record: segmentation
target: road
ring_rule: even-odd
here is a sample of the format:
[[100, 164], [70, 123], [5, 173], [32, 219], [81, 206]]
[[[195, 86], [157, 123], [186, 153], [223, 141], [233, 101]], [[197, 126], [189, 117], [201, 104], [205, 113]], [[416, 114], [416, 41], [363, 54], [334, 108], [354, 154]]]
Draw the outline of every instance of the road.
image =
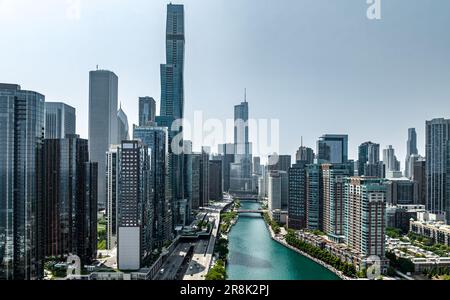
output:
[[191, 243], [180, 243], [167, 260], [163, 265], [160, 270], [164, 270], [162, 273], [161, 271], [153, 278], [156, 280], [174, 280], [177, 274], [178, 270], [179, 270], [188, 251], [191, 246]]
[[224, 207], [232, 201], [230, 200], [227, 201], [219, 202], [212, 205], [204, 209], [209, 213], [208, 215], [211, 220], [214, 219], [214, 226], [209, 240], [203, 240], [198, 242], [194, 250], [194, 254], [183, 280], [204, 280], [206, 275], [208, 272], [213, 258], [215, 242], [218, 234], [220, 214]]

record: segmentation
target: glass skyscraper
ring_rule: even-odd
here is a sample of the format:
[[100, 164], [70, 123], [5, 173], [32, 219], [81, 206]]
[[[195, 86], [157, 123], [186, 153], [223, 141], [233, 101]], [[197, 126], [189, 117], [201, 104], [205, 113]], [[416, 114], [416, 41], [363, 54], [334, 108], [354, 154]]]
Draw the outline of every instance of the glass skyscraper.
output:
[[[183, 157], [182, 153], [183, 147], [183, 130], [182, 123], [176, 128], [172, 128], [173, 122], [184, 119], [184, 69], [185, 47], [184, 20], [184, 6], [180, 5], [168, 4], [167, 9], [166, 32], [166, 64], [160, 65], [161, 79], [161, 107], [160, 112], [161, 116], [157, 118], [158, 126], [169, 127], [169, 141], [168, 141], [170, 157], [169, 162], [169, 170], [172, 189], [172, 203], [184, 199], [183, 178]], [[177, 144], [178, 149], [174, 149], [173, 144]], [[175, 143], [172, 143], [175, 138], [177, 139]]]
[[433, 213], [440, 214], [446, 213], [446, 222], [450, 224], [450, 120], [446, 119], [435, 119], [426, 122], [426, 173], [427, 185], [426, 183], [427, 192], [426, 209]]
[[20, 85], [8, 84], [0, 84], [0, 279], [28, 280], [43, 278], [43, 225], [42, 160], [42, 150], [44, 134], [44, 107], [45, 97], [37, 92], [21, 90]]
[[45, 138], [50, 139], [60, 139], [65, 138], [67, 134], [72, 135], [76, 133], [76, 109], [64, 103], [56, 102], [45, 102]]
[[155, 120], [156, 108], [156, 104], [155, 100], [151, 97], [140, 97], [139, 100], [139, 126], [155, 125], [154, 124]]
[[317, 144], [318, 156], [319, 163], [346, 163], [348, 160], [348, 135], [342, 135], [326, 134], [319, 138], [319, 140]]

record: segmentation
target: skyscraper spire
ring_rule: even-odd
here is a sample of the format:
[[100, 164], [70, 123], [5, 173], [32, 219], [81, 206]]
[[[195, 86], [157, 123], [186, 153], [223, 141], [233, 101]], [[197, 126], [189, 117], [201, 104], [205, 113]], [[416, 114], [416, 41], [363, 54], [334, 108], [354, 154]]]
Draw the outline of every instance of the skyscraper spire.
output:
[[246, 103], [247, 102], [247, 98], [246, 87], [244, 90], [244, 102]]

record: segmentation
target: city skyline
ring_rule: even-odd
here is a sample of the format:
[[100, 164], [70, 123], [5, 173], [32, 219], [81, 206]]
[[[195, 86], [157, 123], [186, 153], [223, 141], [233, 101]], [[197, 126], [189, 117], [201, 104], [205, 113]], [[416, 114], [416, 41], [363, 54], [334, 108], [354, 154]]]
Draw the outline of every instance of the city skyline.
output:
[[[316, 140], [325, 133], [349, 134], [349, 158], [356, 159], [359, 145], [368, 139], [380, 144], [381, 149], [393, 144], [403, 169], [408, 128], [416, 127], [419, 154], [425, 155], [425, 120], [450, 116], [450, 110], [443, 105], [449, 96], [450, 62], [446, 54], [450, 49], [450, 38], [444, 33], [450, 22], [443, 13], [450, 4], [440, 3], [409, 5], [410, 1], [384, 2], [382, 20], [375, 22], [367, 19], [365, 15], [367, 5], [359, 0], [336, 4], [323, 1], [288, 1], [281, 6], [269, 1], [249, 1], [237, 3], [218, 1], [176, 1], [186, 6], [186, 35], [189, 41], [186, 45], [186, 80], [185, 85], [186, 119], [192, 120], [194, 110], [202, 110], [207, 118], [232, 119], [232, 105], [242, 101], [244, 87], [248, 92], [248, 100], [252, 107], [250, 118], [280, 118], [280, 154], [294, 155], [303, 136], [305, 145], [315, 149]], [[0, 81], [18, 83], [31, 89], [41, 91], [49, 102], [62, 101], [76, 108], [78, 116], [77, 131], [85, 139], [88, 135], [88, 72], [95, 69], [96, 65], [114, 72], [119, 76], [119, 100], [131, 124], [138, 124], [138, 98], [144, 96], [154, 97], [159, 111], [160, 101], [159, 64], [164, 61], [165, 17], [161, 12], [165, 10], [166, 1], [135, 1], [136, 6], [116, 2], [107, 6], [104, 1], [80, 1], [79, 17], [69, 19], [67, 3], [49, 0], [54, 5], [38, 5], [27, 0], [1, 2], [11, 15], [0, 20], [0, 25], [15, 26], [14, 37], [8, 32], [0, 43], [2, 55], [8, 48], [8, 58], [1, 68], [2, 74], [8, 74], [8, 78], [2, 77]], [[20, 49], [21, 41], [31, 37], [37, 46], [49, 42], [55, 46], [45, 51]], [[376, 126], [365, 122], [371, 108], [384, 116]], [[320, 115], [327, 117], [316, 123], [311, 119], [318, 110], [316, 103], [320, 103]], [[416, 21], [423, 14], [435, 14], [426, 24]], [[46, 76], [35, 76], [34, 68], [47, 69]], [[293, 34], [299, 38], [287, 48], [283, 47]], [[231, 14], [234, 19], [233, 24], [221, 25]], [[288, 30], [284, 30], [293, 17], [298, 20]], [[33, 38], [26, 33], [32, 23], [34, 27]], [[68, 70], [62, 82], [58, 73], [64, 69]], [[97, 12], [102, 14], [102, 24], [95, 19]], [[131, 20], [126, 24], [117, 21], [123, 17]], [[426, 110], [416, 109], [425, 103], [429, 104]], [[194, 140], [194, 147], [197, 151], [201, 145]], [[39, 21], [32, 15], [38, 9]], [[51, 33], [44, 33], [49, 26], [54, 29]], [[129, 47], [139, 41], [140, 47]], [[203, 48], [201, 40], [209, 41]], [[215, 71], [211, 70], [212, 63], [217, 66]], [[264, 42], [268, 39], [274, 42], [268, 44]], [[335, 49], [333, 54], [325, 49]], [[202, 26], [206, 21], [211, 26]], [[408, 56], [401, 55], [408, 50]], [[272, 105], [275, 98], [277, 106]]]

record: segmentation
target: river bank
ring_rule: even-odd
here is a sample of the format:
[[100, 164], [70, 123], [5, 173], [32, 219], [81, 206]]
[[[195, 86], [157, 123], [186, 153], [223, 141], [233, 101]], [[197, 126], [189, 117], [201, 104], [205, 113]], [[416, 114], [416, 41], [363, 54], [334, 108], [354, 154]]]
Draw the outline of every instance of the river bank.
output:
[[269, 231], [270, 235], [273, 240], [287, 248], [288, 248], [294, 251], [303, 256], [304, 256], [318, 264], [332, 272], [340, 278], [340, 279], [345, 280], [354, 280], [356, 279], [345, 276], [342, 272], [331, 266], [316, 258], [315, 258], [308, 254], [290, 245], [283, 239], [274, 233], [270, 225], [265, 222], [266, 226]]

